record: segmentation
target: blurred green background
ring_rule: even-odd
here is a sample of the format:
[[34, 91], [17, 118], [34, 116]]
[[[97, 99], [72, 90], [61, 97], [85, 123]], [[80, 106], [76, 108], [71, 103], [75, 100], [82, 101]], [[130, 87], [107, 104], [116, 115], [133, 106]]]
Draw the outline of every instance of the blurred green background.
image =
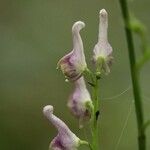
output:
[[[98, 15], [100, 9], [105, 8], [109, 14], [109, 40], [114, 50], [114, 56], [115, 60], [112, 69], [111, 74], [102, 79], [100, 92], [101, 98], [100, 136], [100, 140], [101, 149], [108, 150], [136, 150], [137, 146], [136, 135], [137, 137], [136, 120], [133, 105], [131, 114], [117, 149], [116, 146], [130, 108], [133, 98], [131, 86], [131, 82], [127, 49], [120, 8], [117, 0], [0, 0], [0, 150], [47, 150], [50, 142], [57, 133], [55, 129], [44, 117], [42, 113], [43, 106], [50, 104], [55, 107], [55, 114], [65, 121], [70, 128], [75, 134], [83, 139], [86, 139], [82, 130], [78, 130], [78, 123], [76, 119], [72, 117], [67, 108], [66, 104], [69, 94], [72, 90], [70, 84], [64, 82], [64, 77], [61, 72], [56, 70], [57, 61], [65, 54], [72, 49], [71, 29], [72, 25], [75, 21], [81, 20], [86, 23], [86, 28], [81, 32], [82, 36], [86, 55], [88, 63], [90, 64], [92, 50], [97, 40], [98, 30]], [[142, 68], [141, 79], [141, 84], [143, 97], [143, 103], [145, 110], [145, 119], [150, 118], [150, 90], [150, 62]], [[149, 13], [150, 0], [133, 0], [130, 4], [130, 8], [134, 13], [148, 28], [147, 34], [149, 35], [150, 24]], [[137, 56], [141, 54], [139, 49], [140, 41], [136, 36], [135, 41]], [[150, 130], [147, 130], [147, 148], [150, 149]], [[112, 97], [126, 90], [129, 89], [124, 94], [117, 98], [107, 99], [106, 98]], [[90, 131], [86, 128], [87, 135]], [[87, 149], [85, 146], [80, 149]]]

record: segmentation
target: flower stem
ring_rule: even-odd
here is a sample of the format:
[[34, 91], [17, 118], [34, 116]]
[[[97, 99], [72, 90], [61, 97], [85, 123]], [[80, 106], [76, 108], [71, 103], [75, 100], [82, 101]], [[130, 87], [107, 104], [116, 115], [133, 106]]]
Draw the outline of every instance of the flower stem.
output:
[[98, 82], [100, 79], [101, 74], [99, 70], [96, 70], [96, 73], [94, 73], [89, 69], [87, 67], [84, 73], [85, 76], [89, 75], [88, 76], [90, 77], [91, 81], [87, 83], [89, 83], [90, 86], [91, 84], [92, 89], [92, 93], [93, 107], [94, 105], [92, 112], [93, 112], [92, 115], [92, 120], [91, 124], [92, 128], [91, 127], [92, 131], [92, 138], [91, 149], [94, 150], [99, 150], [98, 145], [99, 147], [98, 142], [98, 125], [99, 109], [99, 97], [98, 93], [99, 89], [99, 85]]
[[95, 81], [93, 89], [93, 94], [94, 106], [93, 121], [93, 132], [92, 130], [93, 134], [93, 150], [98, 150], [98, 122], [99, 110], [99, 106], [98, 91], [99, 87], [98, 83], [98, 79], [96, 78], [95, 77]]
[[124, 21], [125, 25], [126, 38], [127, 40], [129, 56], [130, 64], [131, 75], [133, 87], [133, 91], [135, 100], [135, 107], [137, 120], [138, 132], [138, 142], [139, 150], [146, 150], [146, 138], [145, 133], [143, 129], [144, 122], [143, 109], [141, 99], [141, 92], [139, 84], [139, 73], [137, 68], [135, 54], [133, 40], [132, 31], [129, 25], [130, 23], [129, 12], [127, 2], [126, 0], [120, 0], [120, 4]]

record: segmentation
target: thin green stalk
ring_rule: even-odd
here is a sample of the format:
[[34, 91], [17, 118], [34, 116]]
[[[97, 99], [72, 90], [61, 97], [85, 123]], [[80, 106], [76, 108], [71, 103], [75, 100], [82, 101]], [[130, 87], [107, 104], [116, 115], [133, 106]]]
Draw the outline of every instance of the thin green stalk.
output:
[[134, 49], [133, 38], [131, 29], [129, 25], [130, 23], [129, 13], [128, 6], [126, 0], [120, 0], [120, 4], [124, 21], [125, 25], [126, 38], [127, 40], [129, 56], [130, 64], [131, 76], [132, 78], [133, 90], [135, 101], [135, 107], [137, 120], [138, 132], [138, 140], [139, 150], [146, 150], [146, 137], [143, 128], [144, 123], [143, 110], [141, 99], [141, 92], [139, 84], [139, 77], [138, 70], [136, 66], [135, 50]]
[[98, 150], [98, 125], [97, 127], [98, 123], [99, 110], [99, 106], [98, 91], [99, 87], [98, 83], [98, 79], [96, 77], [95, 82], [95, 83], [93, 87], [93, 93], [94, 107], [94, 111], [93, 116], [94, 114], [93, 119], [93, 130], [92, 128], [93, 132], [92, 130], [93, 134], [93, 138], [92, 136], [93, 140], [92, 138], [93, 142], [93, 150]]
[[94, 73], [90, 71], [91, 70], [87, 68], [84, 73], [84, 74], [86, 77], [89, 76], [91, 80], [92, 81], [87, 82], [89, 83], [90, 86], [91, 84], [92, 90], [92, 97], [94, 108], [93, 107], [92, 120], [91, 125], [92, 129], [91, 127], [92, 131], [92, 138], [91, 149], [94, 150], [99, 150], [98, 137], [98, 124], [99, 108], [99, 97], [98, 93], [99, 89], [99, 85], [98, 82], [100, 78], [100, 72], [98, 72]]

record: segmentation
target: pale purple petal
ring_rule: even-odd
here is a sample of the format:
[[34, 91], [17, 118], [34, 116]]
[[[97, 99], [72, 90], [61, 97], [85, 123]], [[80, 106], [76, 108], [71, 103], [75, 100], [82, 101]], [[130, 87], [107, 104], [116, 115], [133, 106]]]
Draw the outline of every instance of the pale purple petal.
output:
[[65, 150], [65, 147], [63, 146], [59, 137], [59, 135], [55, 137], [50, 144], [50, 148], [53, 150]]
[[113, 50], [111, 46], [108, 41], [107, 35], [108, 21], [108, 15], [105, 9], [102, 9], [100, 12], [100, 16], [99, 31], [98, 42], [95, 46], [93, 50], [93, 58], [95, 63], [97, 63], [101, 58], [103, 61], [102, 60], [100, 64], [102, 71], [103, 69], [105, 73], [109, 73], [110, 71], [110, 67], [112, 63], [113, 58], [112, 55]]
[[79, 143], [80, 139], [72, 132], [71, 131], [65, 123], [53, 114], [53, 106], [49, 105], [48, 105], [43, 108], [43, 112], [44, 114], [51, 123], [55, 126], [58, 131], [58, 132], [57, 136], [53, 139], [50, 145], [50, 148], [53, 150], [75, 150], [79, 145]]
[[68, 104], [68, 106], [70, 110], [73, 114], [76, 117], [81, 121], [86, 121], [90, 119], [91, 117], [91, 111], [92, 107], [89, 111], [89, 109], [86, 104], [89, 103], [91, 103], [92, 106], [92, 103], [90, 95], [86, 87], [85, 82], [83, 77], [82, 77], [76, 81], [75, 82], [75, 88], [72, 94], [69, 99]]
[[79, 32], [80, 32], [81, 29], [84, 28], [85, 24], [83, 22], [79, 21], [75, 23], [72, 28], [73, 47], [73, 50], [71, 52], [60, 59], [57, 65], [62, 71], [66, 78], [68, 78], [70, 80], [74, 81], [80, 78], [81, 77], [83, 72], [87, 66], [86, 64], [85, 57], [84, 53], [82, 40]]

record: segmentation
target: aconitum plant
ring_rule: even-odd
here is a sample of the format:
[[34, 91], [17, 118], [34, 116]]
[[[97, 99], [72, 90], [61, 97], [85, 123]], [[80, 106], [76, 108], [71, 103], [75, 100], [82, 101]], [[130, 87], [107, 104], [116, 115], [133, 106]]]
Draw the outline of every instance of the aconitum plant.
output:
[[[49, 148], [52, 150], [78, 150], [80, 145], [84, 145], [88, 146], [90, 150], [100, 150], [98, 138], [99, 136], [99, 132], [98, 123], [100, 111], [101, 111], [99, 93], [99, 82], [102, 76], [108, 75], [111, 71], [111, 66], [113, 62], [113, 50], [111, 46], [108, 41], [108, 37], [107, 33], [108, 27], [108, 15], [106, 10], [102, 9], [99, 13], [99, 27], [98, 40], [93, 49], [92, 63], [94, 69], [90, 69], [87, 65], [84, 50], [83, 44], [80, 32], [85, 27], [85, 23], [81, 21], [78, 21], [73, 24], [72, 29], [73, 49], [69, 53], [64, 56], [58, 61], [57, 68], [61, 70], [65, 77], [65, 81], [70, 83], [74, 85], [74, 91], [70, 94], [67, 105], [70, 111], [74, 117], [78, 119], [79, 123], [79, 128], [85, 128], [86, 124], [90, 124], [91, 141], [87, 141], [79, 137], [69, 129], [69, 127], [60, 119], [54, 115], [54, 109], [52, 105], [48, 105], [43, 108], [43, 112], [46, 117], [54, 126], [58, 131], [58, 133], [51, 142]], [[145, 30], [144, 26], [141, 22], [131, 15], [129, 10], [127, 0], [119, 0], [121, 8], [123, 21], [124, 21], [124, 27], [126, 35], [129, 57], [131, 74], [133, 94], [134, 96], [135, 112], [137, 120], [137, 132], [138, 150], [146, 150], [146, 129], [150, 124], [150, 120], [145, 122], [143, 112], [142, 99], [140, 87], [139, 76], [140, 70], [145, 63], [150, 59], [150, 47], [146, 41]], [[138, 59], [135, 56], [135, 50], [134, 46], [133, 33], [135, 33], [140, 37], [141, 41], [142, 57]], [[91, 93], [87, 88], [88, 84], [91, 88]]]
[[[90, 123], [92, 128], [92, 141], [88, 141], [82, 140], [74, 134], [64, 122], [58, 118], [53, 114], [53, 106], [48, 105], [43, 108], [43, 113], [52, 124], [57, 128], [58, 132], [57, 136], [51, 141], [50, 145], [50, 149], [55, 150], [77, 150], [80, 145], [87, 145], [90, 149], [97, 150], [98, 148], [98, 129], [97, 125], [100, 108], [99, 107], [98, 87], [99, 87], [98, 81], [100, 80], [102, 74], [110, 74], [110, 68], [113, 59], [112, 54], [112, 48], [109, 43], [107, 37], [108, 19], [108, 15], [105, 9], [101, 9], [99, 13], [99, 28], [98, 41], [93, 50], [93, 56], [92, 62], [95, 67], [95, 71], [89, 69], [87, 65], [85, 57], [83, 44], [80, 32], [85, 26], [85, 22], [79, 21], [75, 22], [72, 27], [72, 31], [73, 47], [72, 51], [67, 54], [60, 59], [57, 65], [57, 68], [60, 68], [65, 77], [65, 80], [69, 82], [74, 85], [74, 89], [69, 98], [67, 105], [69, 109], [73, 116], [77, 118], [79, 122], [79, 128], [84, 128], [86, 123]], [[88, 83], [92, 88], [91, 95], [89, 91], [88, 91], [86, 83]]]

